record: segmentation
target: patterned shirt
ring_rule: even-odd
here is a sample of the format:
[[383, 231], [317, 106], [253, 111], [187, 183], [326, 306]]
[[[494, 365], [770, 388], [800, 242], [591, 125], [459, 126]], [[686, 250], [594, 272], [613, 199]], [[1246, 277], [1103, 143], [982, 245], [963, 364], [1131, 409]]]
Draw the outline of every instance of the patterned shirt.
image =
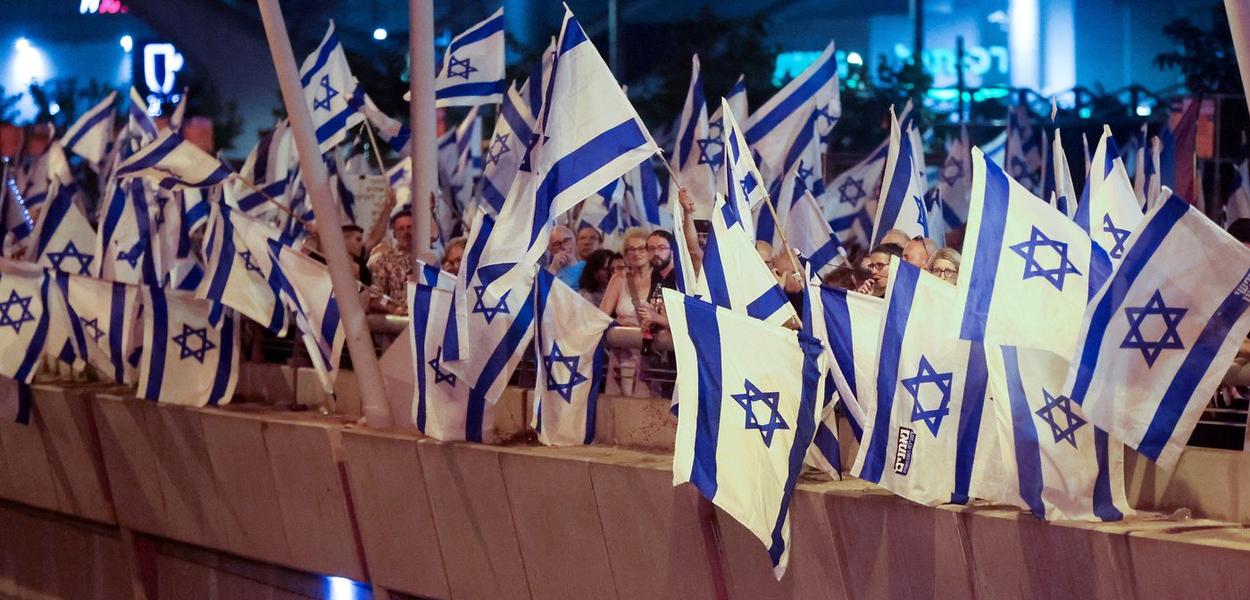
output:
[[413, 259], [411, 255], [396, 248], [388, 248], [374, 256], [369, 262], [373, 282], [376, 287], [393, 300], [399, 302], [406, 302], [407, 284], [413, 268]]

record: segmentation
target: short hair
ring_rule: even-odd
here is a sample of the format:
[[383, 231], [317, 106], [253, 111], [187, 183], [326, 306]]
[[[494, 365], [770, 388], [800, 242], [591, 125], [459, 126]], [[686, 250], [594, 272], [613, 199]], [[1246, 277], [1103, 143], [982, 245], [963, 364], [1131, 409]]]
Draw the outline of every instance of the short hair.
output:
[[951, 248], [941, 248], [932, 254], [926, 264], [926, 270], [932, 269], [935, 262], [939, 259], [944, 259], [950, 262], [955, 266], [956, 270], [960, 269], [961, 256], [958, 252]]
[[576, 233], [580, 234], [582, 230], [590, 229], [590, 230], [594, 231], [601, 244], [604, 239], [604, 235], [599, 229], [599, 228], [589, 223], [582, 223], [578, 228]]
[[693, 222], [695, 227], [696, 233], [705, 234], [710, 234], [712, 230], [712, 223], [710, 220], [702, 219], [694, 219]]
[[348, 233], [355, 232], [364, 234], [363, 228], [353, 223], [352, 223], [342, 225], [341, 230], [344, 233]]
[[936, 241], [922, 236], [915, 236], [909, 241], [917, 241], [922, 242], [926, 251], [926, 254], [932, 256], [937, 251], [938, 247]]
[[903, 254], [903, 248], [897, 244], [889, 243], [885, 243], [877, 246], [870, 251], [869, 254], [882, 253], [901, 258]]
[[619, 254], [607, 249], [600, 249], [591, 253], [586, 260], [586, 263], [579, 278], [579, 290], [594, 292], [602, 291], [596, 278], [597, 273], [602, 270], [608, 268], [614, 257], [620, 256]]
[[567, 232], [570, 238], [575, 238], [573, 231], [568, 227], [564, 225], [558, 224], [552, 227], [551, 233], [555, 234], [554, 233], [559, 230], [563, 230]]
[[650, 233], [648, 237], [661, 237], [667, 241], [671, 250], [676, 252], [677, 246], [677, 242], [675, 236], [669, 231], [662, 229], [656, 229]]
[[640, 227], [632, 227], [625, 232], [622, 238], [622, 248], [629, 241], [632, 239], [642, 238], [645, 245], [646, 238], [650, 237], [650, 233], [647, 229]]
[[403, 217], [413, 218], [413, 214], [410, 208], [406, 207], [393, 214], [390, 218], [389, 222], [391, 227], [393, 228], [397, 220]]
[[459, 236], [452, 239], [446, 243], [444, 250], [444, 256], [452, 249], [456, 247], [464, 248], [467, 244], [467, 238], [464, 236]]
[[904, 231], [900, 229], [889, 229], [882, 235], [881, 240], [883, 241], [889, 238], [901, 238], [904, 240], [909, 240], [911, 237]]

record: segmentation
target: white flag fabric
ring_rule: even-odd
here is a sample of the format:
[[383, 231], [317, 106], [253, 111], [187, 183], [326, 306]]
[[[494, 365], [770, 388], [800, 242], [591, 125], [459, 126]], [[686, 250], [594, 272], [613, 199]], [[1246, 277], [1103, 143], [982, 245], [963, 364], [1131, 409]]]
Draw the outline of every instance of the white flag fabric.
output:
[[213, 301], [194, 298], [191, 294], [152, 286], [143, 286], [144, 302], [143, 318], [144, 322], [143, 350], [136, 395], [141, 398], [160, 402], [192, 406], [223, 405], [231, 402], [238, 375], [238, 336], [237, 317], [229, 311], [214, 324], [210, 316], [214, 311]]
[[500, 8], [491, 16], [452, 39], [445, 52], [443, 61], [435, 80], [435, 106], [440, 108], [454, 106], [474, 106], [501, 102], [506, 89], [505, 65], [504, 9]]
[[1080, 406], [1089, 420], [1167, 470], [1176, 463], [1197, 421], [1229, 367], [1250, 326], [1250, 251], [1179, 197], [1171, 196], [1154, 208], [1126, 243], [1125, 258], [1087, 309], [1067, 381], [1068, 396]]
[[788, 83], [762, 106], [751, 114], [745, 125], [745, 135], [750, 147], [760, 155], [763, 164], [774, 177], [784, 173], [785, 155], [800, 128], [809, 124], [814, 113], [818, 138], [824, 139], [841, 115], [841, 108], [834, 41], [830, 41], [824, 50], [810, 66]]
[[[722, 140], [724, 129], [723, 115], [726, 109], [718, 105], [709, 118], [709, 137], [715, 140], [709, 146], [709, 151], [713, 159], [713, 170], [719, 173], [722, 167], [722, 162], [719, 157], [724, 148]], [[723, 100], [738, 119], [747, 119], [749, 115], [747, 92], [744, 75], [740, 75], [736, 82], [724, 96]], [[724, 190], [717, 190], [724, 194]], [[709, 110], [713, 107], [709, 106]]]
[[875, 390], [873, 378], [879, 357], [879, 339], [885, 304], [882, 299], [846, 290], [810, 285], [805, 298], [803, 325], [805, 331], [822, 341], [829, 364], [828, 372], [832, 385], [826, 392], [826, 398], [830, 398], [835, 390], [843, 404], [853, 432], [859, 440], [866, 421], [875, 413]]
[[486, 205], [494, 214], [498, 214], [517, 175], [518, 168], [531, 140], [535, 119], [524, 99], [517, 90], [509, 88], [505, 95], [484, 160], [483, 175], [480, 194]]
[[98, 172], [106, 156], [108, 145], [113, 141], [113, 122], [115, 117], [117, 93], [113, 91], [103, 100], [81, 115], [65, 132], [62, 138], [65, 148], [83, 158], [89, 167]]
[[0, 346], [5, 349], [0, 355], [0, 376], [7, 377], [22, 383], [31, 383], [45, 346], [49, 352], [56, 353], [61, 350], [54, 340], [64, 339], [64, 326], [60, 335], [54, 334], [62, 320], [57, 318], [55, 290], [51, 290], [51, 279], [43, 269], [27, 264], [14, 263], [6, 260], [0, 262]]
[[1224, 222], [1226, 227], [1239, 218], [1250, 218], [1250, 160], [1244, 159], [1236, 165], [1234, 174], [1233, 189], [1228, 198], [1225, 208], [1225, 215]]
[[1093, 156], [1086, 186], [1088, 200], [1083, 200], [1078, 207], [1074, 219], [1107, 253], [1116, 265], [1123, 258], [1127, 241], [1142, 219], [1142, 210], [1136, 200], [1131, 182], [1119, 154], [1109, 126], [1104, 126], [1104, 133]]
[[1111, 273], [1110, 260], [1075, 223], [1012, 179], [975, 147], [972, 154], [973, 179], [972, 202], [957, 288], [962, 315], [959, 334], [962, 339], [1043, 348], [1064, 357], [1072, 356], [1086, 304]]
[[143, 283], [156, 284], [155, 257], [149, 256], [157, 231], [153, 223], [157, 206], [155, 199], [149, 201], [149, 197], [154, 195], [141, 177], [127, 181], [115, 181], [103, 210], [95, 248], [97, 276], [103, 279], [135, 284]]
[[1037, 518], [1048, 520], [1114, 521], [1134, 513], [1124, 494], [1123, 444], [1088, 422], [1081, 408], [1062, 393], [1069, 365], [1066, 359], [1046, 351], [1012, 346], [1002, 346], [986, 353], [994, 401], [988, 403], [986, 418], [996, 429], [1001, 453], [991, 471], [996, 476], [976, 478], [972, 491], [974, 496], [995, 502], [1011, 504], [1030, 511]]
[[[476, 190], [483, 173], [482, 138], [482, 120], [478, 106], [470, 109], [469, 113], [456, 130], [457, 161], [449, 179], [451, 196], [460, 215], [471, 214], [476, 207], [477, 197]], [[444, 236], [450, 235], [451, 231], [445, 231]]]
[[[491, 254], [522, 265], [534, 265], [546, 251], [552, 220], [620, 177], [657, 152], [658, 148], [605, 63], [572, 14], [566, 9], [547, 94], [533, 140], [498, 220], [501, 235], [493, 236]], [[514, 282], [506, 282], [503, 287], [514, 287]]]
[[34, 233], [33, 260], [38, 263], [71, 274], [88, 275], [94, 273], [95, 263], [94, 249], [96, 234], [76, 200], [79, 195], [79, 189], [70, 172], [68, 163], [59, 142], [53, 141], [49, 148], [49, 173], [52, 181], [49, 191], [49, 200], [40, 212]]
[[622, 213], [627, 227], [644, 227], [652, 229], [661, 227], [661, 211], [659, 203], [661, 189], [654, 167], [649, 160], [645, 160], [622, 177], [623, 195]]
[[936, 187], [938, 195], [944, 208], [943, 217], [948, 230], [956, 229], [967, 223], [970, 204], [972, 175], [971, 160], [971, 146], [966, 126], [961, 126], [958, 135], [947, 145], [947, 156], [943, 164]]
[[280, 239], [279, 231], [222, 204], [215, 204], [204, 241], [205, 257], [207, 262], [206, 283], [197, 292], [197, 297], [218, 302], [235, 310], [280, 336], [285, 335], [287, 324], [287, 310], [279, 298], [281, 271], [275, 269], [270, 256], [268, 241]]
[[926, 185], [923, 169], [923, 149], [915, 147], [910, 122], [901, 127], [891, 108], [891, 126], [889, 152], [886, 160], [870, 247], [880, 244], [886, 232], [892, 229], [899, 229], [911, 236], [930, 237], [929, 210], [924, 200]]
[[882, 323], [880, 355], [875, 377], [876, 405], [867, 423], [852, 474], [916, 502], [928, 505], [967, 502], [975, 463], [985, 460], [985, 452], [977, 450], [991, 443], [992, 430], [984, 430], [981, 416], [986, 394], [987, 380], [985, 359], [980, 342], [958, 341], [957, 290], [945, 281], [895, 258], [891, 265]]
[[716, 164], [722, 161], [723, 141], [712, 137], [709, 130], [708, 111], [703, 86], [699, 58], [696, 53], [691, 59], [691, 77], [684, 105], [678, 119], [671, 164], [681, 186], [687, 190], [696, 208], [696, 215], [707, 215], [711, 211], [715, 186], [714, 174]]
[[1070, 218], [1075, 216], [1078, 196], [1072, 179], [1068, 161], [1062, 143], [1060, 130], [1056, 129], [1054, 133], [1054, 139], [1052, 143], [1052, 167], [1048, 172], [1048, 177], [1053, 177], [1053, 197], [1043, 199], [1056, 207], [1056, 209]]
[[283, 299], [294, 314], [304, 342], [325, 393], [333, 393], [345, 336], [341, 322], [339, 308], [327, 269], [325, 265], [278, 241], [270, 239], [268, 243], [271, 266], [280, 272], [277, 278], [281, 285]]
[[539, 442], [551, 446], [590, 445], [595, 439], [595, 424], [598, 395], [603, 381], [606, 354], [604, 334], [614, 320], [544, 268], [537, 273], [535, 317], [538, 323], [534, 347], [537, 370], [535, 382], [535, 402], [531, 426], [537, 433]]
[[770, 268], [764, 262], [743, 229], [734, 222], [724, 198], [717, 197], [712, 216], [712, 228], [706, 246], [697, 285], [698, 295], [716, 305], [739, 312], [775, 325], [782, 325], [797, 315]]
[[763, 177], [759, 171], [752, 157], [750, 149], [733, 113], [722, 99], [722, 143], [724, 147], [721, 174], [717, 179], [718, 193], [722, 193], [732, 209], [743, 217], [739, 220], [743, 228], [751, 239], [755, 239], [755, 224], [751, 218], [752, 212], [766, 197], [766, 190]]
[[147, 104], [135, 86], [130, 88], [130, 103], [128, 109], [128, 120], [125, 132], [128, 139], [127, 147], [121, 148], [123, 157], [156, 139], [158, 135], [158, 129], [155, 122], [149, 115], [149, 110]]
[[137, 372], [128, 360], [138, 340], [132, 334], [139, 315], [140, 288], [137, 286], [74, 275], [69, 275], [58, 280], [68, 306], [75, 335], [85, 346], [86, 361], [101, 373], [110, 377], [118, 384], [134, 384]]
[[667, 289], [662, 292], [673, 335], [677, 367], [678, 426], [673, 459], [673, 484], [692, 483], [700, 493], [750, 530], [767, 547], [777, 579], [783, 575], [788, 563], [790, 544], [789, 508], [808, 447], [812, 442], [820, 409], [820, 394], [825, 360], [818, 341], [801, 333], [772, 326]]
[[[409, 285], [409, 315], [424, 315], [424, 318], [410, 318], [412, 353], [416, 377], [412, 414], [415, 426], [425, 435], [444, 441], [461, 441], [469, 439], [466, 430], [469, 401], [469, 384], [443, 366], [443, 336], [449, 314], [452, 308], [452, 290], [436, 287], [424, 282]], [[487, 416], [481, 421], [489, 424], [492, 405], [486, 405]], [[479, 427], [479, 440], [482, 433]]]
[[870, 243], [878, 199], [889, 150], [889, 140], [886, 141], [859, 163], [839, 175], [829, 184], [823, 197], [822, 211], [836, 235], [846, 243], [855, 242], [865, 246]]
[[320, 151], [324, 154], [344, 140], [348, 129], [358, 125], [366, 119], [361, 110], [364, 102], [364, 92], [352, 74], [332, 20], [319, 46], [303, 62], [300, 69], [301, 84], [309, 107]]
[[774, 248], [782, 248], [781, 233], [778, 228], [787, 226], [791, 209], [808, 190], [814, 195], [824, 195], [823, 159], [820, 140], [815, 134], [814, 120], [797, 132], [783, 162], [784, 174], [770, 183], [769, 198], [774, 206], [772, 211], [765, 205], [758, 210], [755, 239], [769, 243]]
[[149, 144], [141, 148], [117, 167], [116, 176], [120, 178], [145, 177], [155, 182], [165, 189], [187, 187], [204, 188], [222, 183], [233, 172], [220, 161], [173, 131], [166, 131]]
[[788, 210], [786, 229], [788, 240], [793, 248], [809, 259], [811, 275], [823, 275], [845, 261], [846, 257], [845, 249], [824, 218], [810, 191], [805, 191]]

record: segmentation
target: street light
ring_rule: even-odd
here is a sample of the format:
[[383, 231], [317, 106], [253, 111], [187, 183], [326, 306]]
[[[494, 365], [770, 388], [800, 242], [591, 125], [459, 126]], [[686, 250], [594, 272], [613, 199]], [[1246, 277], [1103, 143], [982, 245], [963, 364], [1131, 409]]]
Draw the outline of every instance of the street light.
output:
[[384, 40], [388, 37], [388, 33], [386, 29], [380, 27], [373, 30], [373, 39], [380, 41]]

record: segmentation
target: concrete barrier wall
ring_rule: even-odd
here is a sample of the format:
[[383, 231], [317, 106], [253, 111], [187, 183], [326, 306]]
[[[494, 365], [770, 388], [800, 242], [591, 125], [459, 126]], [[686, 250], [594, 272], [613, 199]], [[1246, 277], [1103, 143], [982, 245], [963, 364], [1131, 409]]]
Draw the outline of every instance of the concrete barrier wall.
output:
[[[1250, 532], [1232, 523], [1201, 520], [1165, 521], [1149, 516], [1114, 524], [1043, 523], [1015, 510], [990, 507], [922, 507], [859, 481], [802, 482], [793, 502], [791, 565], [782, 581], [775, 580], [761, 542], [686, 486], [673, 488], [668, 454], [599, 446], [568, 448], [440, 443], [409, 432], [365, 430], [307, 413], [277, 413], [242, 404], [226, 409], [193, 409], [152, 404], [87, 386], [39, 386], [31, 426], [0, 424], [0, 497], [13, 504], [0, 504], [0, 594], [19, 597], [125, 597], [138, 588], [146, 598], [318, 597], [320, 574], [345, 577], [395, 592], [426, 598], [984, 598], [1109, 597], [1113, 598], [1250, 597]], [[609, 399], [613, 441], [661, 420], [661, 401]], [[499, 412], [507, 423], [518, 424], [528, 404], [514, 392], [514, 405]], [[1138, 496], [1181, 497], [1139, 484]]]

